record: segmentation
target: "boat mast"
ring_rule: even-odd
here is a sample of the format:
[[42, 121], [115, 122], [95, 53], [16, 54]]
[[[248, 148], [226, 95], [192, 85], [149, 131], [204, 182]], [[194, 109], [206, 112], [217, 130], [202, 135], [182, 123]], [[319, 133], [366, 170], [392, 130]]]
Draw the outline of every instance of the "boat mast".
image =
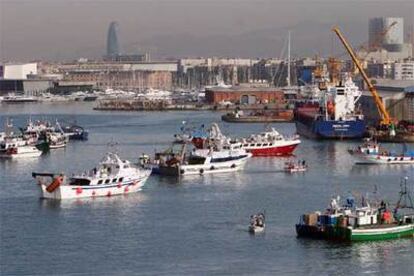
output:
[[288, 35], [288, 55], [287, 72], [287, 87], [290, 87], [291, 86], [290, 79], [291, 79], [290, 72], [290, 61], [291, 63], [290, 59], [291, 51], [290, 53], [291, 49], [291, 34], [289, 30]]
[[396, 211], [400, 208], [410, 208], [414, 209], [414, 205], [411, 197], [410, 192], [407, 188], [407, 183], [408, 177], [404, 177], [402, 183], [399, 185], [401, 186], [400, 197], [396, 205], [395, 211]]

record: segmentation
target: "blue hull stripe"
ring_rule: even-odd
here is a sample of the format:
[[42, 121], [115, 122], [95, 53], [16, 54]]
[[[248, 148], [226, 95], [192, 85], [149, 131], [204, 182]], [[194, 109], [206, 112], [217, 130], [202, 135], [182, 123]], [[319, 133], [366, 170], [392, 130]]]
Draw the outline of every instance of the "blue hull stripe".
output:
[[[94, 189], [100, 189], [116, 187], [120, 184], [101, 185], [103, 184], [99, 185], [89, 185], [81, 186], [76, 186], [76, 188], [72, 188], [72, 190], [76, 190], [79, 187], [80, 187], [85, 190]], [[134, 181], [129, 181], [131, 182], [122, 183], [121, 186], [126, 186], [133, 185]], [[138, 183], [138, 184], [143, 181], [140, 179], [135, 181], [139, 182]]]

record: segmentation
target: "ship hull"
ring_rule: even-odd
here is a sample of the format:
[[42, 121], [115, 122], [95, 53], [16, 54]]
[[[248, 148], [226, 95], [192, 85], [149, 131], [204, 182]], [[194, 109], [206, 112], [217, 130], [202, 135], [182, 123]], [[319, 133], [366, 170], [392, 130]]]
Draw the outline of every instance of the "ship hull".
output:
[[296, 123], [297, 132], [301, 135], [305, 136], [309, 138], [318, 139], [358, 139], [364, 137], [366, 125], [363, 120], [343, 121], [325, 121], [321, 120], [319, 121], [313, 120], [309, 122], [306, 122], [298, 120]]
[[116, 184], [102, 185], [88, 186], [62, 185], [52, 192], [47, 192], [47, 185], [41, 184], [39, 185], [40, 191], [40, 197], [47, 199], [70, 199], [79, 198], [111, 196], [132, 193], [140, 191], [148, 178], [149, 174], [142, 177]]
[[414, 237], [414, 224], [402, 225], [390, 225], [386, 227], [372, 227], [368, 228], [354, 229], [351, 227], [325, 226], [324, 227], [313, 225], [308, 225], [296, 224], [296, 230], [298, 237], [327, 240], [333, 240], [350, 242], [365, 241], [374, 241], [394, 239], [409, 237]]
[[385, 240], [402, 238], [407, 237], [414, 237], [414, 225], [410, 224], [411, 225], [401, 225], [393, 227], [384, 228], [364, 229], [354, 229], [348, 228], [346, 235], [346, 240], [351, 241], [368, 241]]
[[293, 152], [299, 143], [300, 142], [292, 144], [281, 146], [272, 147], [252, 148], [247, 147], [243, 147], [246, 151], [252, 153], [253, 156], [288, 156], [293, 154]]

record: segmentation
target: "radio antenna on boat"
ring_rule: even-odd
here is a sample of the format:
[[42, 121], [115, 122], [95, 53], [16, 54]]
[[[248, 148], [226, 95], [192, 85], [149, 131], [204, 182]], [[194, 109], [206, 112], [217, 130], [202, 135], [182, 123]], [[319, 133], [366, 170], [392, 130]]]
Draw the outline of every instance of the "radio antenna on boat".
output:
[[407, 188], [407, 182], [408, 178], [406, 175], [401, 181], [400, 188], [401, 186], [400, 197], [396, 205], [395, 211], [396, 210], [400, 208], [407, 208], [414, 209], [414, 205], [411, 197], [410, 192]]

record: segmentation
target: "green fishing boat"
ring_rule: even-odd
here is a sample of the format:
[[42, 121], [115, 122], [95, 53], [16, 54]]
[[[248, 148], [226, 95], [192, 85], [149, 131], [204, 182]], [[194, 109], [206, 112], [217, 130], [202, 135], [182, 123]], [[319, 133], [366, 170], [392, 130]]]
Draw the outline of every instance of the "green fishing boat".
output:
[[296, 230], [298, 237], [354, 242], [361, 241], [373, 241], [393, 239], [408, 237], [414, 237], [414, 209], [413, 202], [407, 187], [407, 176], [401, 186], [402, 189], [400, 193], [400, 197], [393, 211], [392, 212], [383, 200], [378, 206], [372, 207], [367, 201], [363, 199], [363, 207], [356, 207], [354, 197], [348, 197], [345, 205], [338, 206], [339, 198], [332, 198], [329, 208], [324, 212], [317, 212], [305, 214], [301, 217], [300, 221], [296, 226]]

